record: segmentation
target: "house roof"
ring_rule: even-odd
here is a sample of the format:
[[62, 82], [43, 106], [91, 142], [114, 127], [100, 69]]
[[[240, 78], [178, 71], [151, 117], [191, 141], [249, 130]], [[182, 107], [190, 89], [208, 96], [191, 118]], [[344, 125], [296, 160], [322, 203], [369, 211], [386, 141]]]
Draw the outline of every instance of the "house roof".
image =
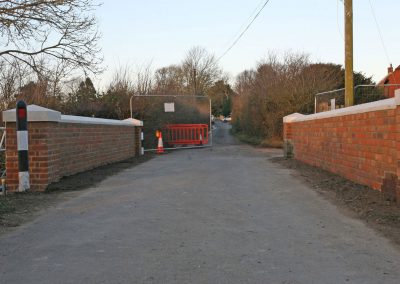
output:
[[400, 64], [394, 71], [394, 72], [391, 72], [386, 75], [377, 85], [384, 85], [386, 83], [390, 76], [392, 76], [395, 71], [396, 72], [400, 72]]

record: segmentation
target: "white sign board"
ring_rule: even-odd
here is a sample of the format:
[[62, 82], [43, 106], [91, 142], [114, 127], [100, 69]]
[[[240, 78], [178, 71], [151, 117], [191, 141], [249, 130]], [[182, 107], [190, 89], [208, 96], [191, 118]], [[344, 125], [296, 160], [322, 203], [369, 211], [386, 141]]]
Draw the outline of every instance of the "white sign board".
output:
[[335, 99], [331, 99], [331, 110], [335, 110], [336, 106], [335, 105]]
[[165, 112], [175, 112], [175, 110], [174, 103], [164, 103], [164, 108]]

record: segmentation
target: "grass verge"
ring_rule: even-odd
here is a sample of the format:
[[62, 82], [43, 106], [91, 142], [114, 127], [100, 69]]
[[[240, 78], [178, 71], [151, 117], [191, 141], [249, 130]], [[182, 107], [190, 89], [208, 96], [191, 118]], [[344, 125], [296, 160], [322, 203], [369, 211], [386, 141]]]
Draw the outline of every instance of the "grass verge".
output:
[[234, 131], [231, 129], [230, 133], [233, 135], [242, 142], [252, 145], [257, 146], [268, 148], [282, 148], [283, 142], [281, 138], [275, 137], [270, 138], [266, 139], [258, 137], [250, 136], [246, 134], [239, 132]]

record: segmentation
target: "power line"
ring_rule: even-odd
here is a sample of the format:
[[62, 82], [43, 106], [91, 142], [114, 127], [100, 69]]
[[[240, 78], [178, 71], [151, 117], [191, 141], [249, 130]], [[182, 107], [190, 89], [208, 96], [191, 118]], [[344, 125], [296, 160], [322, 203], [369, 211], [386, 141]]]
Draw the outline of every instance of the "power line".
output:
[[229, 39], [224, 45], [223, 47], [226, 48], [224, 47], [230, 46], [231, 43], [233, 38], [236, 38], [240, 34], [243, 29], [254, 16], [259, 10], [264, 3], [264, 0], [263, 0], [259, 2], [259, 3], [253, 10], [246, 20], [244, 21], [243, 22], [238, 30], [233, 34], [232, 35]]
[[383, 39], [383, 36], [379, 25], [377, 20], [376, 16], [371, 0], [369, 0], [369, 2], [371, 10], [377, 29], [380, 39], [382, 45], [387, 59], [391, 64], [390, 59], [385, 43]]
[[[369, 0], [369, 2], [372, 14], [377, 28], [381, 43], [384, 50], [384, 52], [389, 64], [391, 64], [392, 63], [390, 59], [389, 53], [388, 53], [386, 45], [383, 38], [383, 34], [382, 33], [377, 19], [376, 14], [373, 7], [371, 0]], [[396, 82], [396, 78], [393, 72], [392, 74], [395, 84], [398, 82]]]
[[[336, 16], [337, 20], [337, 26], [339, 34], [344, 42], [344, 36], [340, 28], [339, 19], [339, 2], [340, 0], [337, 0], [337, 16], [336, 14], [337, 18]], [[343, 4], [343, 1], [341, 0], [342, 4]]]
[[218, 57], [217, 61], [218, 61], [226, 55], [237, 43], [241, 38], [247, 31], [253, 23], [261, 13], [266, 6], [270, 1], [271, 0], [267, 0], [260, 9], [243, 31], [240, 34], [236, 39], [225, 51], [220, 57]]

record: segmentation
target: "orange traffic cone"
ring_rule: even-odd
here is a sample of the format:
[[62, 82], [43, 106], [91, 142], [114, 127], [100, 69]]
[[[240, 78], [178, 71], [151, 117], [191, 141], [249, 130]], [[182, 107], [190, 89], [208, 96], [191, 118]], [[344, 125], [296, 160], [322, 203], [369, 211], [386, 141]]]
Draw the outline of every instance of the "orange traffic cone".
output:
[[162, 134], [160, 130], [158, 137], [158, 145], [156, 153], [159, 154], [165, 153], [164, 152], [163, 142], [162, 139]]

